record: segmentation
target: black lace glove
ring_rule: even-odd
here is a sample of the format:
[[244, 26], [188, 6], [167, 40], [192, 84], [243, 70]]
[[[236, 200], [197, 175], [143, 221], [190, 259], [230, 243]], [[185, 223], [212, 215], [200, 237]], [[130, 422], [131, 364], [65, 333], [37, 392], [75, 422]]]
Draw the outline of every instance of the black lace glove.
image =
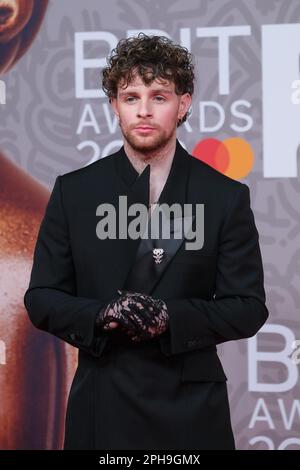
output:
[[130, 337], [134, 341], [139, 341], [149, 339], [161, 334], [167, 329], [169, 317], [165, 302], [159, 299], [155, 299], [147, 295], [135, 292], [125, 291], [118, 290], [120, 297], [114, 300], [101, 310], [95, 323], [104, 329], [109, 329], [109, 322], [116, 322], [120, 324], [120, 329]]
[[[129, 335], [133, 341], [138, 341], [150, 339], [163, 333], [168, 328], [169, 316], [167, 311], [167, 307], [164, 301], [152, 297], [145, 294], [127, 291], [119, 291], [128, 301], [129, 311], [125, 312], [126, 317], [137, 325], [137, 333], [133, 334], [130, 328], [125, 329], [125, 333]], [[120, 329], [124, 329], [124, 325], [122, 324]]]

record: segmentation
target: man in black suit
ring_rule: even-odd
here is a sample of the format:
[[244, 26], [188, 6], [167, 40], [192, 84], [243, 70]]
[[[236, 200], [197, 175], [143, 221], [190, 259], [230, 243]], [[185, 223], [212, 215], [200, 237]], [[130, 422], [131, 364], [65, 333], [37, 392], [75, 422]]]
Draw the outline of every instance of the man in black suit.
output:
[[[88, 166], [57, 177], [38, 235], [29, 287], [23, 299], [30, 318], [36, 327], [48, 332], [79, 348], [79, 360], [68, 401], [64, 449], [234, 449], [225, 375], [216, 351], [216, 344], [253, 336], [267, 319], [261, 255], [247, 186], [223, 175], [187, 153], [176, 139], [176, 128], [187, 118], [193, 92], [194, 71], [191, 56], [187, 50], [163, 37], [150, 37], [140, 33], [138, 37], [121, 40], [111, 55], [103, 74], [103, 86], [119, 122], [125, 143], [119, 151]], [[125, 214], [120, 197], [126, 198], [127, 208], [146, 207], [148, 212], [145, 236], [121, 236], [119, 230], [125, 219], [133, 223], [133, 210]], [[194, 209], [187, 215], [165, 211], [172, 237], [153, 237], [148, 228], [160, 207], [170, 208], [174, 203], [183, 208], [188, 205]], [[204, 207], [203, 244], [188, 250], [186, 238], [197, 229], [197, 205]], [[116, 208], [116, 220], [107, 217], [105, 236], [104, 211], [110, 207]], [[178, 227], [183, 221], [192, 231], [180, 235]]]

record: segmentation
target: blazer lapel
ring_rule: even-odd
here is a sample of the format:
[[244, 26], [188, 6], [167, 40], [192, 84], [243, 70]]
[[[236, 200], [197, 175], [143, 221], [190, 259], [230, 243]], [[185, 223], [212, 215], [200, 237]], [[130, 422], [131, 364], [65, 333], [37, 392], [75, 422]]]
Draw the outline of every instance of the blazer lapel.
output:
[[[119, 191], [119, 196], [127, 196], [127, 209], [133, 204], [139, 203], [148, 207], [149, 203], [150, 171], [150, 164], [146, 166], [142, 173], [139, 176], [139, 174], [132, 165], [126, 154], [123, 145], [116, 155], [114, 159]], [[115, 270], [118, 274], [118, 278], [121, 283], [116, 287], [121, 289], [133, 262], [140, 242], [141, 238], [133, 239], [127, 236], [125, 239], [119, 238], [115, 244], [112, 260], [115, 264]], [[128, 216], [128, 225], [133, 217]], [[126, 214], [121, 214], [123, 218]]]
[[[186, 215], [182, 211], [187, 200], [187, 194], [189, 174], [189, 169], [190, 155], [182, 148], [177, 139], [176, 148], [169, 175], [159, 198], [159, 204], [162, 210], [162, 227], [166, 222], [170, 228], [170, 238], [164, 238], [162, 233], [158, 233], [157, 224], [151, 223], [155, 219], [155, 215], [158, 211], [158, 207], [154, 210], [147, 227], [147, 237], [138, 240], [131, 255], [133, 256], [130, 270], [123, 285], [123, 289], [133, 290], [150, 295], [165, 272], [170, 262], [173, 258], [185, 239], [185, 235], [192, 226], [192, 223], [195, 216], [191, 214]], [[175, 203], [181, 205], [182, 216], [174, 218], [172, 213], [163, 210], [163, 203], [169, 207]], [[160, 262], [156, 262], [152, 252], [155, 248], [163, 250], [163, 255]], [[154, 236], [159, 238], [151, 238], [151, 225], [154, 230]]]

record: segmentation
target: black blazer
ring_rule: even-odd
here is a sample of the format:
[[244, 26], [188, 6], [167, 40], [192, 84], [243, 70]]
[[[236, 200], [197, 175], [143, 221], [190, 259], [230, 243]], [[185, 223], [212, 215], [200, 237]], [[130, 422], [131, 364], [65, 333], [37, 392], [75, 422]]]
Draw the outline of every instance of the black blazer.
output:
[[[199, 251], [186, 251], [184, 238], [162, 241], [165, 252], [164, 262], [148, 270], [152, 254], [149, 250], [146, 264], [137, 262], [140, 239], [98, 239], [95, 227], [100, 220], [95, 211], [100, 203], [111, 203], [117, 208], [120, 194], [128, 196], [128, 205], [138, 202], [149, 206], [149, 164], [140, 176], [131, 164], [122, 147], [119, 151], [82, 168], [57, 177], [38, 235], [29, 286], [23, 301], [33, 324], [78, 348], [79, 362], [70, 392], [66, 420], [65, 449], [229, 449], [234, 447], [226, 388], [226, 377], [216, 351], [217, 343], [249, 337], [256, 333], [268, 317], [263, 282], [263, 272], [258, 236], [250, 203], [248, 186], [223, 175], [187, 153], [177, 140], [176, 149], [169, 176], [160, 197], [160, 203], [204, 203], [204, 246]], [[103, 306], [117, 296], [117, 290], [128, 285], [128, 279], [136, 281], [131, 287], [165, 301], [170, 315], [169, 328], [159, 337], [135, 345], [116, 330], [95, 335], [94, 324], [96, 315]]]

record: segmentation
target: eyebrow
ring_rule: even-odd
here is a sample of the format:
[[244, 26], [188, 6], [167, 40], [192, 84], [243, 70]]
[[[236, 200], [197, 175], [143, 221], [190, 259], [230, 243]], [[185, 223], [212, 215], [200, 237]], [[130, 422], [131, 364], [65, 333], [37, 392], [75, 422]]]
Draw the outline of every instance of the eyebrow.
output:
[[[158, 88], [160, 89], [153, 89], [152, 92], [156, 94], [170, 94], [174, 93], [170, 90], [162, 88]], [[127, 91], [121, 92], [120, 91], [119, 96], [124, 96], [133, 94], [137, 94], [139, 92], [137, 91], [131, 90], [133, 91]]]

